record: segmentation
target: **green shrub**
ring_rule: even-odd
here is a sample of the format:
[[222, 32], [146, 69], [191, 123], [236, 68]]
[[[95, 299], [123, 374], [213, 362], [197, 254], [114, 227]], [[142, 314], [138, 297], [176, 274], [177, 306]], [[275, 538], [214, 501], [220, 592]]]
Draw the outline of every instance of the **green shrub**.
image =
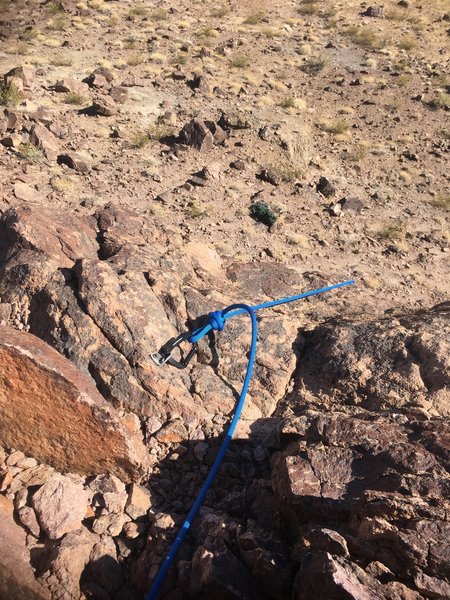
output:
[[269, 226], [273, 225], [277, 221], [277, 216], [274, 212], [268, 205], [268, 204], [262, 201], [257, 201], [250, 206], [250, 216], [255, 220]]

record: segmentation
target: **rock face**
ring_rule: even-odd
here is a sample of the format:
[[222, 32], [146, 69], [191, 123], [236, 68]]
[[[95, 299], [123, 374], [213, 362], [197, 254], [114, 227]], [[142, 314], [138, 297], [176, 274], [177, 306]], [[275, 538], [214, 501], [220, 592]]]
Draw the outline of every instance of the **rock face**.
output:
[[[168, 251], [172, 244], [149, 222], [144, 224], [134, 213], [109, 205], [99, 211], [91, 222], [53, 211], [24, 207], [6, 211], [0, 221], [0, 293], [3, 302], [14, 304], [15, 314], [11, 316], [66, 356], [81, 370], [92, 377], [103, 396], [117, 408], [133, 412], [142, 418], [155, 417], [164, 425], [171, 413], [186, 419], [193, 417], [205, 421], [232, 408], [234, 400], [227, 387], [219, 383], [210, 365], [213, 354], [208, 340], [203, 340], [198, 360], [205, 365], [191, 373], [157, 368], [149, 356], [171, 337], [186, 329], [186, 322], [251, 293], [243, 288], [248, 276], [255, 280], [261, 267], [253, 264], [247, 265], [244, 277], [227, 278], [222, 266], [200, 258], [212, 252], [208, 247], [191, 249], [187, 255], [176, 248]], [[295, 364], [295, 356], [289, 348], [289, 340], [295, 337], [295, 323], [288, 319], [266, 315], [261, 322], [263, 342], [260, 347], [260, 362], [249, 399], [247, 418], [268, 416], [282, 396]], [[237, 362], [220, 364], [221, 374], [234, 383], [245, 368], [245, 354], [249, 344], [248, 325], [243, 319], [232, 323], [218, 339], [218, 350], [229, 351], [232, 338]], [[275, 286], [261, 286], [251, 292], [254, 301], [275, 292]], [[280, 277], [276, 265], [266, 265], [265, 276], [269, 281]], [[295, 286], [305, 286], [305, 280], [295, 271]], [[204, 288], [217, 291], [213, 294], [199, 292]], [[174, 270], [182, 274], [178, 280], [173, 277]], [[220, 292], [225, 286], [227, 295]]]
[[298, 566], [293, 597], [299, 599], [336, 597], [378, 599], [438, 597], [444, 599], [450, 576], [448, 565], [450, 530], [448, 521], [450, 482], [450, 426], [447, 419], [450, 402], [450, 304], [445, 304], [428, 311], [361, 323], [335, 322], [318, 328], [306, 336], [297, 377], [301, 386], [285, 399], [279, 413], [295, 413], [283, 421], [279, 432], [282, 450], [272, 458], [272, 480], [281, 511], [287, 523]]
[[10, 600], [50, 600], [50, 593], [36, 581], [29, 563], [28, 552], [26, 545], [26, 535], [24, 530], [16, 524], [13, 518], [13, 504], [1, 495], [0, 497], [0, 597]]
[[0, 440], [3, 445], [16, 447], [60, 469], [89, 474], [111, 471], [126, 480], [138, 477], [144, 473], [147, 460], [147, 455], [137, 430], [132, 428], [132, 422], [119, 416], [98, 393], [93, 384], [68, 361], [40, 340], [31, 335], [6, 327], [0, 327]]
[[[130, 559], [129, 581], [134, 597], [147, 589], [170, 542], [174, 526], [186, 514], [216, 454], [226, 419], [235, 402], [230, 385], [238, 391], [247, 362], [249, 331], [246, 319], [232, 319], [222, 333], [201, 343], [194, 368], [179, 372], [155, 367], [149, 357], [164, 341], [200, 321], [197, 317], [245, 297], [257, 302], [325, 284], [324, 279], [270, 262], [225, 262], [212, 248], [198, 242], [176, 247], [164, 233], [129, 211], [108, 204], [87, 220], [29, 207], [6, 211], [0, 221], [0, 291], [3, 319], [31, 332], [67, 356], [76, 367], [68, 373], [65, 359], [34, 338], [5, 327], [0, 330], [15, 341], [0, 342], [2, 381], [0, 404], [2, 415], [1, 440], [10, 449], [1, 470], [0, 489], [17, 503], [17, 517], [32, 536], [46, 537], [49, 553], [41, 575], [55, 596], [64, 588], [75, 598], [81, 581], [91, 574], [85, 591], [94, 597], [113, 596], [123, 581], [111, 537], [123, 559]], [[331, 321], [298, 337], [298, 317], [262, 313], [255, 375], [236, 436], [200, 515], [192, 527], [176, 566], [165, 583], [165, 592], [180, 597], [274, 600], [339, 598], [397, 600], [445, 597], [448, 587], [449, 438], [449, 305], [418, 313], [391, 315], [377, 321]], [[81, 473], [103, 473], [81, 485], [93, 495], [83, 519], [84, 491], [76, 502], [62, 501], [61, 506], [73, 505], [72, 522], [55, 508], [61, 498], [74, 498], [75, 488], [51, 468], [29, 462], [26, 435], [52, 465]], [[148, 484], [126, 488], [120, 479], [129, 481], [139, 469], [139, 459], [122, 445], [126, 427], [135, 432], [142, 425], [153, 469]], [[46, 406], [45, 435], [37, 436], [36, 407]], [[290, 394], [285, 394], [297, 362], [293, 347], [301, 354]], [[68, 450], [72, 432], [83, 451]], [[53, 446], [42, 449], [43, 439], [53, 439]], [[109, 470], [121, 479], [103, 474]], [[52, 524], [52, 510], [59, 520]]]

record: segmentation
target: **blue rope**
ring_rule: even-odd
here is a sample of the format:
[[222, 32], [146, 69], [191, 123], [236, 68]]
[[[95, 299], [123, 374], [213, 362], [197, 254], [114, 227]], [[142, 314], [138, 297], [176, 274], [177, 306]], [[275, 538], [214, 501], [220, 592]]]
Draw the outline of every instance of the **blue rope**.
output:
[[209, 314], [209, 323], [193, 332], [188, 341], [194, 344], [211, 330], [222, 331], [227, 320], [233, 317], [247, 313], [251, 320], [251, 339], [250, 352], [247, 369], [241, 393], [236, 405], [234, 414], [227, 433], [212, 467], [189, 513], [179, 531], [164, 561], [161, 566], [148, 594], [145, 600], [156, 600], [160, 588], [181, 544], [190, 528], [191, 524], [202, 504], [225, 455], [231, 441], [243, 408], [250, 383], [253, 370], [256, 352], [258, 327], [255, 311], [291, 302], [346, 286], [354, 284], [355, 280], [350, 280], [341, 283], [289, 297], [252, 306], [244, 304], [234, 304], [221, 311], [215, 311]]

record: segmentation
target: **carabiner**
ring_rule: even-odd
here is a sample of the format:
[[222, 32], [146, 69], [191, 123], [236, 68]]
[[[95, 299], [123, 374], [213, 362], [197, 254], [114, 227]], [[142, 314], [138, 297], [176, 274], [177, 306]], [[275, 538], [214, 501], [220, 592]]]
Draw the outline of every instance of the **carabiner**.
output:
[[185, 357], [181, 356], [181, 360], [177, 360], [171, 356], [172, 352], [191, 336], [191, 332], [185, 332], [176, 337], [169, 340], [162, 346], [158, 352], [151, 354], [151, 358], [156, 365], [161, 366], [167, 363], [179, 369], [183, 369], [186, 368], [196, 352], [198, 348], [198, 344], [194, 342], [191, 348]]

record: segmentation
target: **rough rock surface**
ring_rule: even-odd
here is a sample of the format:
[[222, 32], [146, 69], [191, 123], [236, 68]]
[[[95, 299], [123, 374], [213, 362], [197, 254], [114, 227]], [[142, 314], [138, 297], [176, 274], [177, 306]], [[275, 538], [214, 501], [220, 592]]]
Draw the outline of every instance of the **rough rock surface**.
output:
[[[241, 297], [246, 279], [260, 270], [254, 265], [247, 265], [246, 275], [232, 287], [219, 263], [212, 268], [200, 259], [198, 247], [182, 255], [176, 249], [168, 252], [164, 237], [149, 223], [144, 224], [134, 213], [111, 206], [98, 210], [96, 220], [86, 221], [54, 212], [27, 207], [6, 211], [0, 221], [0, 293], [4, 302], [14, 302], [17, 308], [15, 316], [33, 333], [53, 346], [93, 378], [102, 394], [118, 408], [132, 411], [140, 416], [157, 417], [164, 425], [170, 413], [209, 421], [211, 415], [222, 412], [224, 404], [231, 409], [233, 401], [226, 386], [209, 386], [208, 379], [216, 376], [210, 367], [193, 372], [194, 384], [188, 372], [173, 372], [155, 366], [149, 356], [168, 339], [186, 328], [186, 322]], [[269, 415], [283, 394], [295, 364], [295, 355], [284, 347], [295, 334], [295, 324], [290, 320], [267, 315], [261, 321], [262, 338], [256, 375], [249, 400], [249, 418]], [[237, 382], [244, 367], [244, 355], [249, 342], [248, 324], [241, 320], [230, 325], [217, 342], [217, 352], [229, 349], [232, 338], [238, 360], [231, 364], [220, 362], [219, 370], [231, 383]], [[204, 340], [198, 359], [208, 365], [217, 354], [210, 341]], [[253, 291], [254, 299], [274, 293], [274, 286]], [[184, 275], [180, 282], [174, 281], [170, 271], [174, 264]], [[265, 273], [268, 280], [279, 275], [270, 275], [280, 270], [268, 264]], [[296, 273], [297, 286], [305, 285], [302, 276]], [[204, 286], [217, 292], [201, 292]], [[219, 291], [227, 287], [227, 297]], [[193, 409], [192, 392], [196, 401]]]
[[306, 335], [296, 377], [299, 385], [283, 402], [280, 414], [295, 413], [282, 422], [279, 431], [282, 450], [272, 458], [272, 480], [283, 518], [289, 526], [288, 536], [294, 551], [297, 568], [293, 597], [298, 599], [339, 597], [392, 599], [434, 597], [446, 598], [450, 575], [448, 566], [450, 525], [448, 521], [450, 480], [448, 409], [450, 405], [450, 304], [445, 304], [428, 311], [356, 323], [340, 321], [321, 326]]
[[29, 562], [25, 531], [13, 521], [13, 504], [0, 494], [0, 597], [10, 600], [50, 600], [50, 593], [36, 581]]
[[77, 484], [68, 477], [54, 475], [33, 495], [33, 507], [36, 512], [39, 521], [44, 531], [50, 539], [58, 539], [67, 533], [78, 530], [81, 526], [82, 522], [86, 515], [89, 498], [89, 494], [81, 485]]
[[81, 373], [67, 360], [35, 336], [6, 327], [0, 327], [0, 413], [1, 417], [0, 440], [3, 445], [16, 447], [60, 469], [90, 474], [109, 470], [127, 480], [138, 477], [146, 471], [147, 455], [139, 433], [132, 420], [117, 413], [99, 394], [90, 380]]

